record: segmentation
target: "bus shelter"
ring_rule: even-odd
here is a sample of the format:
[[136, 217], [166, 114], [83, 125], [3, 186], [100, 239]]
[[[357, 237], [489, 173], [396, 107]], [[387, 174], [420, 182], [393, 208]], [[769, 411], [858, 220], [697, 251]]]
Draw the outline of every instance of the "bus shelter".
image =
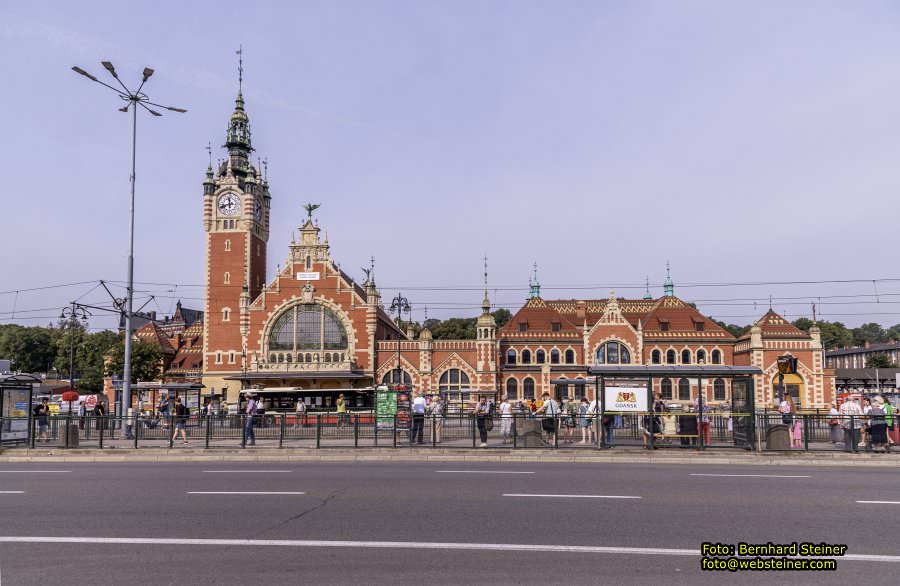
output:
[[206, 387], [201, 383], [177, 382], [179, 383], [139, 382], [131, 387], [136, 390], [141, 404], [141, 410], [146, 411], [152, 414], [158, 406], [162, 397], [167, 396], [170, 401], [179, 396], [187, 407], [196, 413], [202, 406], [201, 390]]
[[[702, 429], [704, 417], [708, 417], [702, 390], [704, 381], [715, 379], [730, 379], [731, 395], [728, 405], [731, 420], [733, 444], [737, 447], [752, 450], [754, 442], [754, 390], [753, 375], [763, 374], [759, 368], [748, 366], [714, 365], [621, 365], [600, 365], [589, 368], [588, 372], [593, 378], [601, 422], [605, 413], [632, 413], [646, 415], [649, 419], [657, 416], [653, 395], [654, 381], [663, 379], [696, 381], [698, 390], [694, 414], [697, 430]], [[650, 447], [655, 447], [656, 438], [662, 434], [652, 422], [648, 427]], [[699, 449], [705, 449], [704, 433], [698, 432], [696, 444]], [[598, 433], [605, 443], [606, 434]]]
[[30, 441], [32, 409], [33, 400], [34, 384], [40, 384], [40, 380], [31, 375], [25, 374], [0, 375], [0, 444], [15, 443], [26, 443]]

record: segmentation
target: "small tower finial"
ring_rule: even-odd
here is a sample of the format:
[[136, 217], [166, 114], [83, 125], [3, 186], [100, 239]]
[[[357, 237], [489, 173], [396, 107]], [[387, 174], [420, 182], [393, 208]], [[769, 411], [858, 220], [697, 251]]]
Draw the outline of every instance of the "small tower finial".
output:
[[530, 280], [529, 285], [530, 289], [529, 298], [536, 298], [540, 297], [540, 286], [537, 275], [538, 264], [534, 261], [533, 268], [533, 275]]
[[208, 145], [204, 149], [208, 151], [209, 161], [209, 168], [212, 168], [212, 151], [211, 142], [208, 141]]
[[308, 203], [303, 206], [303, 208], [307, 211], [308, 215], [308, 220], [312, 221], [312, 213], [317, 209], [321, 207], [321, 204], [314, 204]]
[[769, 296], [769, 311], [772, 311], [772, 302], [773, 298], [771, 294]]
[[242, 92], [242, 75], [243, 71], [242, 62], [242, 43], [236, 52], [239, 58], [239, 65], [238, 69], [239, 75], [239, 94], [243, 93]]
[[646, 276], [645, 289], [645, 293], [643, 299], [647, 300], [651, 300], [652, 296], [649, 290], [649, 275]]
[[812, 320], [815, 325], [817, 322], [816, 309], [816, 305], [813, 301], [812, 306]]
[[670, 273], [670, 263], [667, 258], [666, 267], [666, 279], [664, 283], [664, 294], [669, 297], [674, 296], [674, 284], [671, 278]]
[[423, 326], [428, 319], [428, 310], [427, 305], [428, 304], [424, 305], [424, 317]]
[[488, 294], [488, 258], [485, 253], [485, 256], [483, 257], [484, 269], [483, 277], [484, 279], [484, 294], [482, 306], [483, 311], [483, 315], [489, 314], [490, 310], [490, 302]]

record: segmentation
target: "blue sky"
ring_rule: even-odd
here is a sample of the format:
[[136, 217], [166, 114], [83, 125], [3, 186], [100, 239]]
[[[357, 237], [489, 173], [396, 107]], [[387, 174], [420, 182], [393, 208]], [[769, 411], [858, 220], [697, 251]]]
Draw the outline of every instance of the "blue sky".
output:
[[[146, 89], [154, 101], [186, 107], [188, 114], [138, 119], [136, 275], [140, 290], [158, 297], [147, 309], [169, 312], [178, 298], [201, 309], [204, 257], [201, 199], [207, 142], [221, 145], [236, 91], [236, 48], [244, 46], [244, 93], [258, 155], [268, 159], [274, 214], [269, 246], [270, 274], [286, 255], [291, 230], [300, 226], [306, 201], [324, 204], [317, 215], [344, 270], [360, 279], [371, 254], [385, 299], [402, 289], [421, 320], [426, 303], [431, 317], [478, 315], [480, 292], [439, 289], [480, 286], [484, 253], [490, 258], [491, 297], [499, 306], [519, 307], [535, 261], [546, 297], [606, 298], [612, 285], [621, 296], [642, 297], [645, 277], [659, 296], [668, 258], [679, 295], [714, 317], [741, 324], [764, 312], [773, 294], [775, 309], [791, 317], [808, 315], [815, 300], [822, 316], [854, 325], [867, 321], [900, 323], [900, 282], [900, 278], [894, 251], [900, 175], [900, 69], [900, 5], [890, 2], [609, 2], [371, 1], [353, 2], [7, 3], [0, 7], [0, 99], [5, 115], [0, 157], [5, 163], [0, 323], [46, 324], [72, 298], [100, 302], [105, 295], [91, 284], [15, 293], [33, 287], [126, 277], [130, 116], [119, 113], [116, 95], [70, 71], [77, 64], [103, 78], [99, 60], [109, 59], [131, 84], [145, 65], [157, 70]], [[701, 287], [688, 284], [856, 280], [850, 283]], [[94, 318], [92, 327], [106, 327], [111, 320]]]

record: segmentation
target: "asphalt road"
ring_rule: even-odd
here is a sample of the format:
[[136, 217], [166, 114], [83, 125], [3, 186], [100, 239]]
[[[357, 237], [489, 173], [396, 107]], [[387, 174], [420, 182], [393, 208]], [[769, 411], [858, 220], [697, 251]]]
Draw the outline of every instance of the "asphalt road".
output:
[[[108, 584], [435, 584], [714, 583], [725, 580], [747, 583], [798, 583], [895, 582], [900, 575], [900, 492], [897, 472], [890, 469], [684, 465], [508, 463], [290, 463], [244, 464], [209, 463], [5, 465], [0, 468], [0, 583], [4, 585], [65, 583]], [[805, 541], [848, 545], [847, 556], [838, 558], [835, 572], [757, 572], [725, 573], [701, 571], [698, 551], [704, 541], [730, 544]]]

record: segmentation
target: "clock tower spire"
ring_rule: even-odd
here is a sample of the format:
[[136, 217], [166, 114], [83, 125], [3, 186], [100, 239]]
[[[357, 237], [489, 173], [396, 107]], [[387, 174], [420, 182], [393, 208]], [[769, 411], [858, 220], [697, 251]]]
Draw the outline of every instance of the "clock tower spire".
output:
[[204, 329], [204, 379], [217, 390], [230, 384], [233, 390], [239, 387], [231, 377], [240, 374], [243, 344], [240, 325], [245, 313], [266, 284], [266, 249], [269, 232], [270, 193], [267, 176], [250, 162], [252, 147], [249, 121], [242, 92], [243, 68], [241, 47], [237, 52], [239, 58], [238, 75], [239, 87], [233, 111], [229, 119], [224, 147], [228, 157], [207, 168], [203, 185], [204, 228], [207, 234], [206, 251], [207, 266]]

